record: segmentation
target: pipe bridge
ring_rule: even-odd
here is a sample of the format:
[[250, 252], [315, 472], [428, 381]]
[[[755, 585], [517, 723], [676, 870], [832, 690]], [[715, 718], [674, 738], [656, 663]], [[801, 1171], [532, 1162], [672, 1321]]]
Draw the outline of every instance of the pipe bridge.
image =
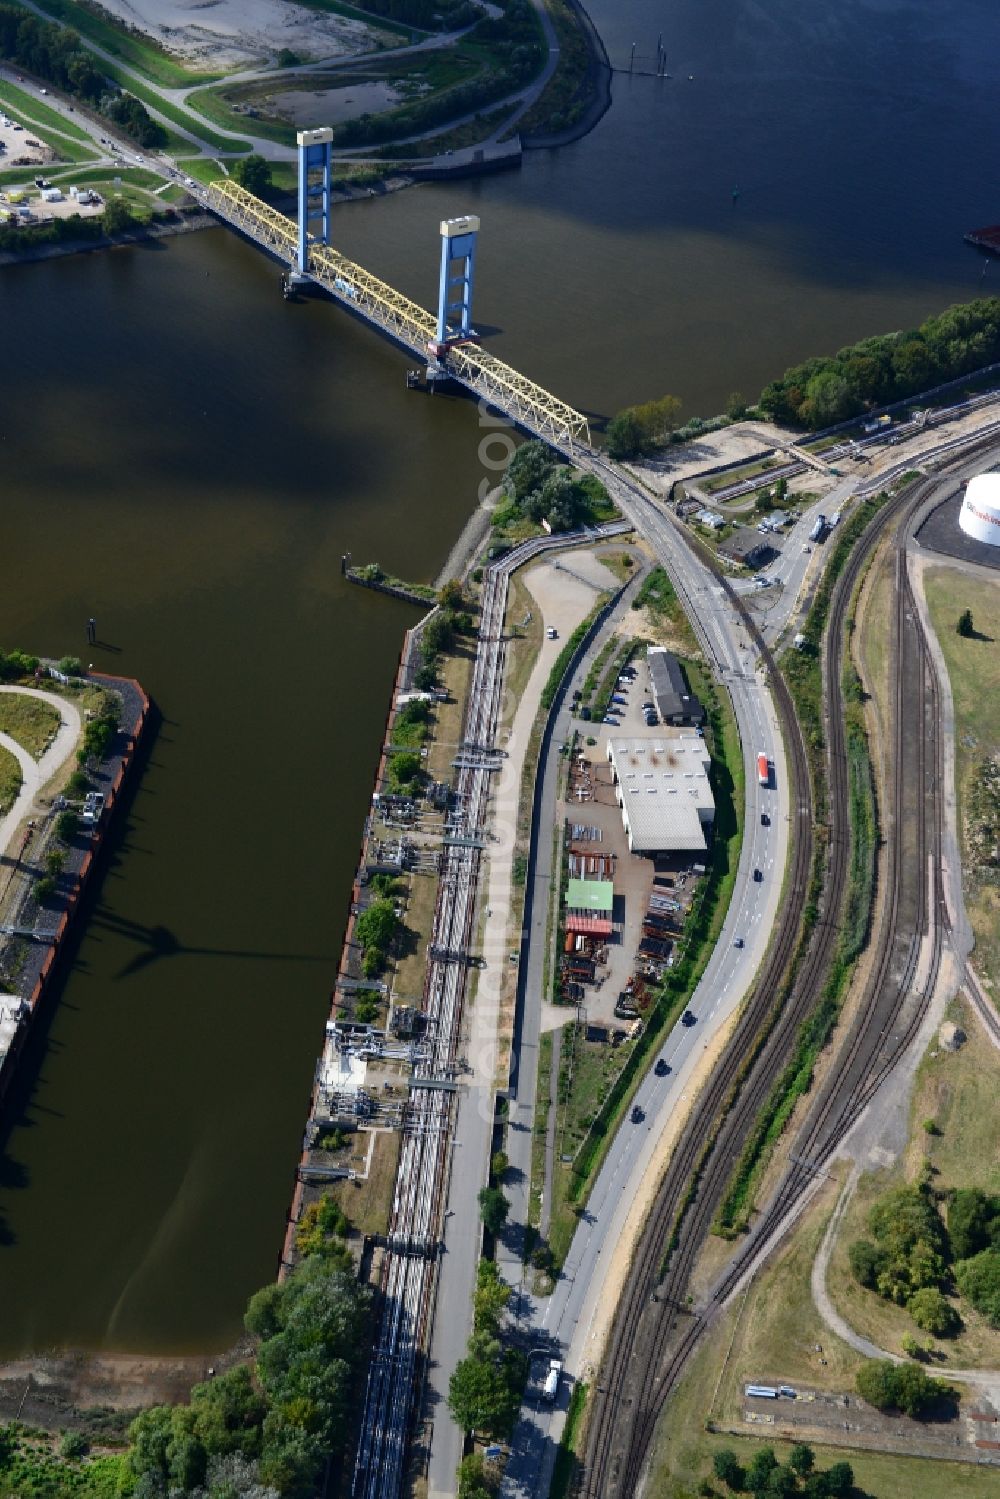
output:
[[[431, 355], [442, 372], [496, 409], [525, 431], [572, 454], [576, 444], [590, 444], [588, 418], [473, 342], [438, 344], [438, 322], [432, 314], [328, 244], [309, 241], [305, 276], [323, 288], [332, 298], [426, 362]], [[212, 211], [295, 271], [299, 266], [299, 225], [228, 178], [208, 185], [205, 196]]]

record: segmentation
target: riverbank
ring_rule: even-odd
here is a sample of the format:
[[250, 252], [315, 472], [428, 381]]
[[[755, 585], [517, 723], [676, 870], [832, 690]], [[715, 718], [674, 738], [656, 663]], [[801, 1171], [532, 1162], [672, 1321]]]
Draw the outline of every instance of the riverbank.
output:
[[0, 252], [0, 267], [14, 264], [40, 262], [67, 256], [141, 244], [147, 241], [185, 234], [217, 226], [218, 222], [213, 216], [198, 209], [186, 210], [172, 210], [169, 216], [158, 218], [121, 234], [52, 244], [27, 245], [22, 249]]

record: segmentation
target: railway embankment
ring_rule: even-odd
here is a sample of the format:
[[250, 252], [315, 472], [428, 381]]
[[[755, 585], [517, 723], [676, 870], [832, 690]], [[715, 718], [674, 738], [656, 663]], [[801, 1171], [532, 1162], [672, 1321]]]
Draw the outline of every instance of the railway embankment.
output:
[[57, 702], [80, 703], [83, 721], [75, 772], [58, 773], [32, 797], [27, 798], [16, 827], [11, 829], [0, 886], [0, 1104], [9, 1092], [27, 1041], [55, 990], [60, 959], [86, 893], [99, 869], [105, 845], [127, 786], [133, 777], [140, 744], [148, 727], [152, 708], [144, 689], [131, 679], [90, 672], [84, 678], [64, 681], [65, 696], [50, 699]]

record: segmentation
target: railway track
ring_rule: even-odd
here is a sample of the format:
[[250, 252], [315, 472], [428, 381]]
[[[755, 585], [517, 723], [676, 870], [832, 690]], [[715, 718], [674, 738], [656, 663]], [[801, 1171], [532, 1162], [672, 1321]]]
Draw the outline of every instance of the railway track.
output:
[[[416, 1065], [409, 1098], [387, 1244], [380, 1275], [380, 1322], [368, 1376], [352, 1489], [355, 1499], [394, 1499], [402, 1485], [420, 1351], [426, 1343], [435, 1279], [454, 1110], [453, 1092], [434, 1085], [453, 1078], [459, 1048], [469, 949], [472, 939], [481, 857], [479, 837], [485, 825], [492, 757], [472, 753], [459, 770], [455, 791], [457, 805], [462, 809], [467, 840], [444, 845], [433, 920], [423, 999], [429, 1054]], [[495, 744], [506, 650], [503, 628], [510, 577], [516, 569], [548, 549], [594, 539], [593, 533], [528, 540], [487, 569], [484, 582], [479, 639], [461, 740], [471, 750], [488, 750]], [[629, 528], [617, 523], [596, 533], [608, 538]]]
[[[815, 1004], [838, 937], [837, 917], [846, 887], [849, 850], [847, 761], [840, 687], [844, 619], [862, 567], [890, 523], [917, 511], [927, 485], [888, 501], [858, 543], [832, 592], [828, 638], [832, 645], [827, 670], [831, 833], [824, 910], [790, 997], [765, 1042], [752, 1077], [719, 1129], [665, 1277], [659, 1278], [665, 1249], [704, 1140], [712, 1138], [722, 1101], [729, 1096], [746, 1048], [767, 1016], [761, 1001], [768, 981], [785, 970], [796, 938], [789, 919], [777, 935], [765, 977], [752, 997], [722, 1061], [673, 1158], [639, 1245], [593, 1408], [585, 1458], [582, 1492], [591, 1497], [636, 1494], [657, 1419], [668, 1395], [712, 1316], [746, 1272], [749, 1263], [811, 1182], [820, 1163], [847, 1132], [911, 1039], [924, 1011], [919, 1007], [902, 1031], [891, 1032], [899, 1010], [882, 1005], [880, 1022], [870, 1012], [850, 1039], [850, 1055], [837, 1070], [838, 1087], [821, 1095], [796, 1143], [795, 1164], [746, 1243], [697, 1315], [678, 1321], [691, 1271], [743, 1142], [778, 1073], [801, 1023]], [[921, 636], [917, 644], [924, 722], [937, 726], [936, 683], [905, 575], [904, 547], [899, 546], [897, 631], [902, 617]], [[807, 876], [800, 844], [790, 876], [790, 906], [801, 896]], [[913, 942], [896, 993], [904, 996], [918, 956], [919, 942]], [[940, 787], [940, 743], [933, 740], [931, 785]], [[935, 873], [933, 899], [938, 917], [944, 909], [939, 875]], [[878, 967], [883, 978], [894, 957], [891, 944], [885, 946]], [[927, 783], [925, 735], [921, 733], [919, 777]], [[899, 858], [891, 871], [892, 889], [898, 890], [902, 872]], [[932, 842], [940, 849], [940, 809], [938, 804]], [[938, 919], [936, 953], [931, 966], [935, 971], [943, 933]], [[905, 716], [896, 712], [897, 734], [904, 735]], [[922, 896], [916, 921], [926, 920], [926, 902]], [[921, 850], [921, 871], [926, 871], [926, 850]]]

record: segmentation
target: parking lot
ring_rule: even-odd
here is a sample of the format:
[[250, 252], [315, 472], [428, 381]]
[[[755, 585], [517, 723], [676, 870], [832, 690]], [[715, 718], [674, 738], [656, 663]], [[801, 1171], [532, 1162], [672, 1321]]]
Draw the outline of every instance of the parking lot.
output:
[[28, 166], [45, 164], [54, 160], [54, 153], [31, 128], [24, 128], [5, 114], [0, 115], [0, 167], [7, 168], [22, 165]]

